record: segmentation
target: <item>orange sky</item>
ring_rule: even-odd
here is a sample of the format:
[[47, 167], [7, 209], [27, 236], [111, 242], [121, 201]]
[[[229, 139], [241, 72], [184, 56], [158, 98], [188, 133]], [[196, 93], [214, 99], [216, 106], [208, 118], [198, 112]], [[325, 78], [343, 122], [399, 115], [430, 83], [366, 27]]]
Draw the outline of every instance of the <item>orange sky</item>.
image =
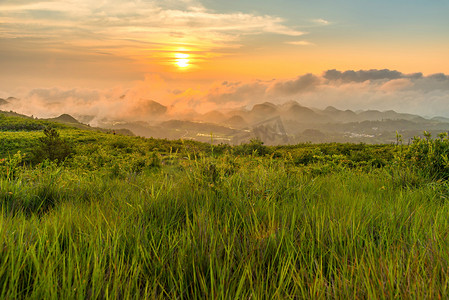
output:
[[[126, 92], [144, 84], [148, 86], [164, 86], [163, 90], [144, 88], [146, 94], [134, 93], [140, 97], [151, 98], [168, 103], [184, 101], [196, 106], [211, 107], [218, 104], [204, 102], [215, 97], [216, 89], [223, 82], [234, 82], [234, 89], [251, 87], [260, 80], [267, 83], [266, 90], [270, 90], [270, 84], [275, 81], [293, 82], [305, 74], [312, 73], [319, 78], [328, 70], [396, 70], [402, 73], [399, 79], [411, 80], [406, 74], [422, 73], [424, 77], [408, 85], [424, 90], [437, 86], [441, 94], [436, 95], [436, 101], [442, 105], [449, 97], [443, 82], [429, 83], [446, 77], [425, 77], [435, 73], [449, 74], [449, 1], [407, 0], [388, 1], [340, 0], [283, 0], [271, 1], [249, 0], [236, 1], [200, 0], [106, 0], [102, 1], [80, 0], [3, 0], [0, 4], [0, 97], [16, 96], [27, 97], [40, 89], [63, 91], [90, 89]], [[256, 99], [235, 99], [234, 105], [251, 103]], [[384, 82], [373, 84], [372, 91], [383, 86]], [[335, 94], [327, 96], [337, 101]], [[157, 83], [148, 82], [156, 78]], [[231, 93], [228, 88], [224, 93]]]
[[[109, 0], [97, 3], [89, 0], [71, 0], [51, 1], [29, 0], [17, 1], [7, 0], [0, 3], [1, 78], [0, 89], [6, 91], [21, 87], [78, 86], [100, 87], [116, 84], [128, 85], [144, 78], [146, 74], [157, 74], [183, 85], [195, 81], [196, 85], [217, 80], [242, 80], [292, 77], [307, 73], [319, 74], [329, 69], [351, 70], [368, 69], [394, 69], [405, 73], [420, 72], [426, 74], [449, 73], [449, 28], [447, 14], [449, 7], [448, 1], [398, 1], [394, 4], [384, 0], [373, 3], [351, 0], [340, 1], [320, 0], [315, 2], [286, 0], [275, 3], [263, 3], [252, 0], [227, 2], [187, 0], [179, 1], [131, 1]], [[179, 55], [183, 56], [182, 67], [176, 60]]]

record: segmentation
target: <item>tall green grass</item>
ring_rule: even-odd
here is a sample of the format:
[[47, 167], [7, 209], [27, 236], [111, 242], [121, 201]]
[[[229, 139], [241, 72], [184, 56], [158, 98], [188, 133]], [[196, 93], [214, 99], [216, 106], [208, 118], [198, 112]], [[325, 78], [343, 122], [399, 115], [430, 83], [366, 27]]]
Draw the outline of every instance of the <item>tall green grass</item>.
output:
[[137, 171], [129, 169], [114, 171], [108, 162], [102, 167], [82, 168], [75, 161], [65, 167], [50, 163], [24, 169], [13, 179], [3, 177], [0, 181], [0, 298], [189, 298], [222, 299], [261, 298], [448, 298], [449, 187], [446, 181], [431, 181], [410, 170], [393, 167], [374, 168], [367, 165], [362, 168], [332, 165], [321, 168], [323, 161], [307, 167], [295, 164], [294, 159], [228, 155], [211, 157], [174, 155], [161, 158], [160, 166], [155, 168], [147, 164]]

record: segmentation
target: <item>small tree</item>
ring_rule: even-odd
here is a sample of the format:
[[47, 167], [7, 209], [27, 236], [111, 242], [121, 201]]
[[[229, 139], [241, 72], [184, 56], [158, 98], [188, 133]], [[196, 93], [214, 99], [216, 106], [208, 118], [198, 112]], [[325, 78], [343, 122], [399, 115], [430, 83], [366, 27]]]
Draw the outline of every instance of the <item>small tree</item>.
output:
[[43, 130], [45, 136], [39, 138], [39, 144], [34, 154], [35, 158], [35, 161], [40, 162], [47, 159], [54, 161], [62, 162], [72, 154], [72, 148], [70, 144], [64, 139], [62, 139], [56, 129], [48, 127]]
[[264, 156], [269, 153], [269, 147], [265, 146], [263, 141], [258, 138], [252, 138], [249, 143], [239, 145], [239, 146], [234, 147], [234, 154], [241, 155], [247, 155]]

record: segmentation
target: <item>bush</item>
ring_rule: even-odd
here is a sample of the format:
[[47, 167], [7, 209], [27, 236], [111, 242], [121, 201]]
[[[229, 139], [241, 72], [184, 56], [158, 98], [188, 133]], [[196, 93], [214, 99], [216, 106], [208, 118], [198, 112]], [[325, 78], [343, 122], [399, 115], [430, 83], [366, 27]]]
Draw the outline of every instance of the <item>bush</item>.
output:
[[302, 151], [294, 158], [294, 164], [297, 165], [308, 165], [317, 162], [318, 160], [317, 156], [323, 155], [317, 150], [315, 149], [306, 149]]
[[249, 141], [251, 142], [247, 144], [243, 144], [239, 146], [235, 146], [234, 150], [234, 154], [241, 155], [243, 155], [266, 156], [264, 155], [269, 154], [269, 150], [267, 146], [263, 145], [264, 143], [260, 139], [256, 138]]
[[0, 159], [0, 178], [4, 178], [10, 180], [15, 179], [20, 171], [20, 165], [21, 165], [23, 161], [24, 155], [21, 154], [21, 151], [19, 151], [11, 157], [9, 157], [5, 159]]
[[39, 144], [36, 148], [34, 152], [34, 162], [41, 162], [47, 159], [51, 161], [63, 162], [66, 159], [71, 155], [73, 151], [71, 146], [67, 140], [62, 139], [56, 129], [48, 127], [43, 130], [44, 136], [39, 138]]
[[430, 133], [424, 132], [424, 138], [416, 137], [413, 140], [412, 144], [404, 151], [400, 153], [399, 158], [402, 163], [408, 164], [415, 168], [425, 176], [435, 180], [444, 179], [449, 179], [449, 161], [448, 157], [449, 153], [449, 139], [447, 133], [442, 133], [438, 135], [438, 138], [432, 139]]
[[151, 157], [151, 159], [149, 165], [148, 165], [150, 169], [157, 168], [161, 168], [162, 165], [161, 160], [157, 154], [156, 152], [152, 152]]

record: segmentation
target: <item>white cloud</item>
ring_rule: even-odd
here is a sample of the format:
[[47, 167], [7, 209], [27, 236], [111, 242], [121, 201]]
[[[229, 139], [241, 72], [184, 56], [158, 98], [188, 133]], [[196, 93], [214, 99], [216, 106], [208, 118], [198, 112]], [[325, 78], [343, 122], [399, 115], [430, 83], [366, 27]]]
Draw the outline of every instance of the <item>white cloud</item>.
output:
[[302, 41], [292, 41], [286, 42], [287, 44], [299, 46], [311, 46], [315, 45], [314, 43], [304, 40], [300, 40]]
[[328, 25], [332, 23], [327, 20], [320, 18], [317, 19], [313, 19], [312, 22], [313, 22], [320, 25]]
[[394, 79], [387, 82], [383, 84], [380, 88], [382, 90], [386, 92], [394, 92], [399, 91], [412, 86], [414, 85], [411, 79], [405, 78], [401, 78], [399, 79]]
[[[238, 12], [222, 13], [210, 10], [197, 1], [143, 1], [105, 0], [101, 1], [79, 0], [62, 0], [60, 1], [25, 1], [19, 2], [9, 1], [0, 3], [0, 22], [2, 26], [0, 33], [0, 40], [16, 43], [42, 38], [47, 40], [46, 44], [39, 46], [45, 49], [63, 51], [77, 47], [84, 51], [95, 52], [108, 49], [108, 52], [120, 56], [127, 55], [133, 58], [144, 58], [150, 52], [180, 45], [190, 46], [203, 51], [218, 51], [239, 46], [243, 35], [269, 33], [288, 36], [302, 36], [303, 32], [287, 26], [284, 19], [274, 16]], [[146, 52], [139, 55], [139, 49]]]

